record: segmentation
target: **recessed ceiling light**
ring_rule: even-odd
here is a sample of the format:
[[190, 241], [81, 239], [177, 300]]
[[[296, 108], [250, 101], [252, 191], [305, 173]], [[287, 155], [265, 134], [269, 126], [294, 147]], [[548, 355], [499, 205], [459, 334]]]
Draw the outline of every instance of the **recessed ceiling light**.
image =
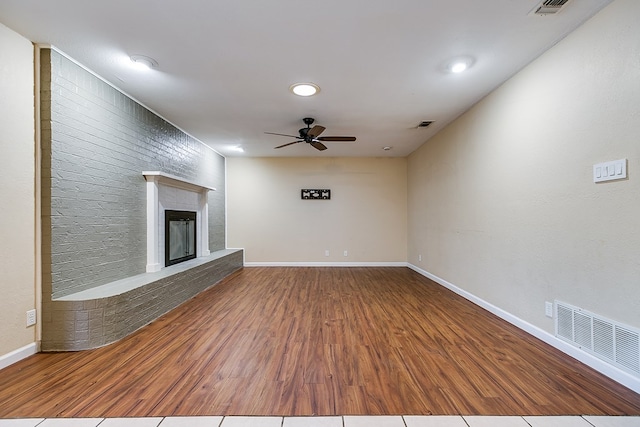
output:
[[459, 73], [463, 72], [472, 66], [474, 62], [473, 58], [469, 56], [461, 56], [451, 59], [447, 64], [445, 68], [447, 72], [452, 73]]
[[382, 148], [384, 149], [382, 150], [386, 151], [390, 151], [393, 147], [389, 146], [386, 146]]
[[459, 73], [462, 72], [468, 68], [468, 64], [464, 62], [455, 62], [451, 67], [451, 72], [455, 73]]
[[158, 63], [154, 59], [143, 55], [131, 55], [130, 59], [136, 68], [143, 70], [149, 70], [153, 68], [158, 68]]
[[298, 83], [291, 85], [289, 89], [296, 95], [305, 97], [312, 96], [320, 91], [320, 87], [313, 83]]

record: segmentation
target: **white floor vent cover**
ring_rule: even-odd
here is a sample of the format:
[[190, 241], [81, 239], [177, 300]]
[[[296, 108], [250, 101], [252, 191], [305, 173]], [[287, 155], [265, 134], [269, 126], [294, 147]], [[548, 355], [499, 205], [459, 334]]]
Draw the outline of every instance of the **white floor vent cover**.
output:
[[556, 336], [630, 373], [640, 376], [640, 330], [599, 316], [584, 310], [559, 301], [555, 301], [556, 312], [555, 321]]

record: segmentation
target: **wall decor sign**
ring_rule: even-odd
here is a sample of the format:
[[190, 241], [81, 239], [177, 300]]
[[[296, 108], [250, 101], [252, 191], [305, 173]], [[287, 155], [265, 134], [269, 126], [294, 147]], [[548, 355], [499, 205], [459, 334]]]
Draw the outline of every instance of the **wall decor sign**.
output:
[[329, 200], [331, 197], [331, 189], [301, 189], [301, 199], [306, 200]]

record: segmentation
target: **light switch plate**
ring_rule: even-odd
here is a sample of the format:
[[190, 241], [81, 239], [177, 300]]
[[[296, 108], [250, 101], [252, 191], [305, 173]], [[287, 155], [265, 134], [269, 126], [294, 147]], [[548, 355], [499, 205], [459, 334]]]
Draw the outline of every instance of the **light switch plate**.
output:
[[596, 164], [593, 167], [593, 179], [595, 183], [607, 181], [618, 180], [627, 178], [627, 159], [621, 159], [619, 160], [613, 161]]

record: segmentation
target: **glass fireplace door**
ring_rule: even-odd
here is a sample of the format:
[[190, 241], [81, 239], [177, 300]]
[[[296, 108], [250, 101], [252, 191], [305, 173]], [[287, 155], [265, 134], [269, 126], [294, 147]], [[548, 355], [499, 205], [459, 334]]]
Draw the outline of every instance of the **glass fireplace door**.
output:
[[196, 212], [165, 210], [165, 266], [168, 266], [196, 258]]

